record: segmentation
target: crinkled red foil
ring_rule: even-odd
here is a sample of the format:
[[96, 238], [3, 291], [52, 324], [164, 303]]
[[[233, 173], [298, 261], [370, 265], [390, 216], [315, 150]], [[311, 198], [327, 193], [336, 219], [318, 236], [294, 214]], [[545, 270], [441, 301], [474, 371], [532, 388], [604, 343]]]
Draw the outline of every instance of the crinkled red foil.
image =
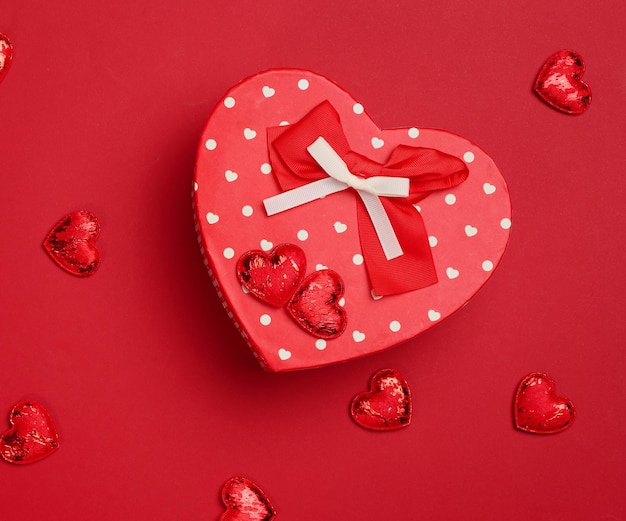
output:
[[0, 455], [5, 461], [15, 464], [29, 464], [43, 459], [59, 448], [59, 435], [50, 416], [41, 405], [33, 401], [21, 401], [13, 407], [9, 419], [11, 427], [0, 436]]
[[553, 54], [544, 64], [536, 80], [534, 88], [535, 92], [549, 105], [563, 112], [570, 114], [580, 114], [586, 110], [591, 102], [591, 89], [582, 79], [585, 70], [585, 66], [582, 58], [578, 53], [565, 49]]
[[44, 248], [55, 262], [67, 272], [80, 277], [90, 276], [98, 269], [100, 262], [100, 254], [94, 243], [99, 235], [99, 225], [96, 216], [87, 211], [75, 211], [62, 218], [50, 231], [43, 244]]
[[227, 481], [222, 490], [221, 497], [227, 510], [220, 516], [220, 521], [269, 521], [275, 518], [276, 513], [269, 500], [263, 492], [255, 483], [248, 479], [243, 477], [233, 477]]
[[562, 431], [570, 427], [574, 422], [576, 414], [574, 404], [566, 398], [557, 396], [554, 381], [547, 375], [543, 373], [531, 373], [523, 379], [519, 386], [515, 396], [514, 411], [515, 424], [517, 428], [523, 431], [539, 434], [550, 434]]
[[293, 244], [280, 244], [274, 248], [267, 254], [260, 250], [252, 250], [242, 255], [238, 260], [236, 268], [239, 280], [253, 295], [267, 303], [279, 307], [287, 303], [304, 277], [306, 270], [306, 259], [304, 251], [299, 247]]
[[325, 269], [316, 272], [308, 276], [293, 296], [287, 306], [289, 312], [300, 326], [319, 338], [330, 339], [338, 337], [345, 331], [347, 324], [347, 313], [339, 302], [344, 293], [344, 285], [340, 276], [334, 271]]
[[298, 325], [313, 335], [323, 339], [330, 339], [338, 337], [345, 331], [347, 324], [347, 315], [345, 309], [339, 304], [344, 292], [344, 282], [336, 272], [326, 269], [320, 270], [304, 278], [307, 266], [305, 252], [298, 246], [286, 243], [277, 246], [268, 253], [258, 250], [248, 251], [238, 259], [236, 267], [237, 276], [241, 284], [253, 295], [265, 302], [277, 307], [285, 306]]
[[0, 82], [4, 79], [10, 67], [12, 61], [13, 53], [13, 47], [8, 37], [1, 33], [0, 34]]
[[370, 391], [358, 394], [353, 400], [351, 406], [351, 414], [356, 423], [367, 429], [376, 430], [392, 430], [405, 427], [410, 424], [412, 412], [412, 406], [410, 389], [406, 380], [399, 372], [393, 369], [384, 369], [379, 371], [371, 378]]

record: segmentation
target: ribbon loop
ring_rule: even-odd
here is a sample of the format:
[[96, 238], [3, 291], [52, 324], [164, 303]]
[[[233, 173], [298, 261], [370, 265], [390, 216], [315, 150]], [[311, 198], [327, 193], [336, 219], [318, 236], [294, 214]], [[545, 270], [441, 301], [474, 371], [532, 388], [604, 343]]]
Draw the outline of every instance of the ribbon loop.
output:
[[389, 177], [375, 176], [367, 178], [356, 176], [349, 170], [345, 162], [326, 140], [320, 136], [311, 144], [306, 148], [315, 160], [329, 176], [359, 191], [364, 191], [371, 194], [392, 197], [407, 197], [409, 194], [409, 189], [410, 179], [403, 177]]

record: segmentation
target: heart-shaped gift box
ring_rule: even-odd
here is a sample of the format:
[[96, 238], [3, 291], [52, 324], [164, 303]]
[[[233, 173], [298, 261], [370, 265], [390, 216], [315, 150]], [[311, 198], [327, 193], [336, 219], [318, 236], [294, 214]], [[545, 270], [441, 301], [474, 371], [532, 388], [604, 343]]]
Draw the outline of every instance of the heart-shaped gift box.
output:
[[[472, 142], [446, 131], [418, 128], [379, 129], [356, 100], [327, 78], [306, 70], [276, 69], [254, 75], [229, 90], [211, 114], [203, 132], [196, 163], [193, 198], [196, 229], [204, 261], [226, 311], [263, 367], [274, 372], [326, 365], [380, 351], [407, 340], [436, 325], [464, 305], [490, 277], [503, 255], [511, 229], [511, 207], [506, 183], [491, 158]], [[251, 292], [246, 282], [252, 273], [237, 272], [247, 258], [259, 259], [270, 267], [266, 279], [253, 281], [256, 289], [278, 284], [276, 264], [295, 261], [288, 255], [275, 255], [277, 246], [280, 251], [302, 251], [301, 278], [319, 270], [342, 280], [341, 291], [328, 293], [333, 309], [345, 318], [342, 330], [326, 336], [301, 326], [294, 318], [292, 301], [283, 306], [257, 298], [264, 290]], [[317, 320], [315, 299], [294, 284], [285, 297], [306, 295], [309, 301], [297, 303], [306, 320]]]

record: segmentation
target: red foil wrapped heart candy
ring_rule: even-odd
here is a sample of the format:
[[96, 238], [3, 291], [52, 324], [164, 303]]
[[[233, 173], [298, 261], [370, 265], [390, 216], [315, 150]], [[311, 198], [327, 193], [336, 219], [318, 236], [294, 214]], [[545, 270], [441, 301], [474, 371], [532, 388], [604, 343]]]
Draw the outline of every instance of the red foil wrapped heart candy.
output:
[[575, 409], [573, 403], [567, 399], [556, 395], [554, 382], [548, 375], [541, 373], [531, 373], [523, 379], [519, 386], [515, 397], [514, 410], [515, 426], [522, 431], [540, 434], [550, 434], [562, 431], [570, 427], [575, 420]]
[[338, 338], [345, 330], [347, 325], [347, 315], [345, 310], [339, 303], [344, 293], [344, 286], [341, 278], [335, 271], [324, 269], [310, 275], [305, 279], [288, 304], [287, 309], [293, 317], [303, 328], [319, 338], [328, 339]]
[[303, 250], [296, 245], [285, 243], [276, 247], [267, 254], [259, 250], [248, 251], [237, 260], [236, 270], [239, 281], [250, 293], [266, 303], [279, 307], [284, 305], [297, 324], [313, 335], [323, 339], [332, 339], [338, 337], [345, 331], [347, 324], [347, 314], [340, 301], [344, 293], [344, 285], [340, 275], [331, 270], [325, 269], [317, 271], [303, 280], [306, 269], [306, 256]]
[[220, 518], [220, 521], [270, 521], [275, 517], [276, 513], [269, 501], [267, 497], [257, 485], [249, 479], [242, 477], [234, 477], [227, 481], [222, 490], [222, 500], [227, 509]]
[[12, 61], [13, 53], [13, 47], [9, 39], [4, 35], [0, 32], [0, 83], [6, 75], [10, 67]]
[[582, 79], [585, 67], [581, 56], [574, 51], [566, 50], [561, 50], [551, 56], [544, 64], [535, 82], [534, 91], [547, 103], [558, 110], [570, 114], [580, 114], [587, 109], [591, 101], [591, 89]]
[[59, 448], [59, 437], [53, 422], [46, 410], [39, 404], [33, 401], [21, 401], [13, 407], [9, 419], [11, 428], [0, 436], [0, 455], [5, 461], [15, 464], [26, 464], [38, 461], [48, 456]]
[[61, 219], [50, 231], [43, 244], [44, 248], [55, 262], [66, 271], [76, 276], [83, 277], [91, 275], [98, 269], [100, 262], [100, 254], [94, 243], [99, 235], [99, 226], [97, 218], [91, 213], [87, 211], [75, 211]]
[[412, 408], [410, 389], [406, 380], [398, 371], [391, 369], [384, 369], [379, 371], [371, 378], [370, 391], [358, 394], [353, 400], [351, 406], [351, 414], [356, 423], [367, 429], [376, 430], [393, 430], [408, 426], [411, 420]]
[[304, 251], [298, 246], [291, 244], [282, 244], [277, 246], [267, 254], [260, 250], [255, 250], [247, 252], [238, 259], [236, 269], [239, 280], [249, 292], [265, 302], [278, 307], [287, 303], [304, 277], [306, 270], [306, 259]]

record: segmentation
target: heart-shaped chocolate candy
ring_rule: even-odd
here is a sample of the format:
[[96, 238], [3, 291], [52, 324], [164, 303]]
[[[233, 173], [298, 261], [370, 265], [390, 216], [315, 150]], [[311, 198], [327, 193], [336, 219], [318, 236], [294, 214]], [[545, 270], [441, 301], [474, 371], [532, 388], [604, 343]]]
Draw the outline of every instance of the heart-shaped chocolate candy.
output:
[[412, 408], [410, 389], [406, 380], [398, 371], [391, 369], [384, 369], [377, 372], [371, 379], [369, 391], [358, 394], [353, 400], [351, 406], [351, 414], [356, 423], [368, 429], [375, 430], [393, 430], [408, 426], [411, 420]]
[[591, 89], [582, 79], [585, 69], [584, 63], [581, 56], [576, 52], [568, 50], [560, 50], [547, 60], [540, 71], [535, 83], [534, 90], [546, 103], [563, 112], [570, 114], [580, 114], [587, 109], [591, 101]]
[[517, 428], [523, 431], [539, 434], [550, 434], [562, 431], [570, 427], [575, 419], [575, 409], [573, 403], [567, 399], [556, 395], [554, 382], [548, 375], [541, 373], [531, 373], [523, 379], [519, 386], [515, 396], [514, 411], [515, 424]]
[[43, 459], [59, 448], [59, 436], [51, 418], [44, 408], [39, 404], [33, 401], [21, 401], [14, 406], [10, 414], [9, 420], [11, 427], [0, 436], [0, 455], [5, 461], [15, 464], [29, 464]]
[[94, 243], [99, 235], [99, 226], [97, 218], [89, 211], [74, 211], [60, 220], [50, 231], [43, 244], [44, 248], [55, 262], [67, 272], [80, 277], [90, 276], [98, 269], [100, 262], [100, 254]]

